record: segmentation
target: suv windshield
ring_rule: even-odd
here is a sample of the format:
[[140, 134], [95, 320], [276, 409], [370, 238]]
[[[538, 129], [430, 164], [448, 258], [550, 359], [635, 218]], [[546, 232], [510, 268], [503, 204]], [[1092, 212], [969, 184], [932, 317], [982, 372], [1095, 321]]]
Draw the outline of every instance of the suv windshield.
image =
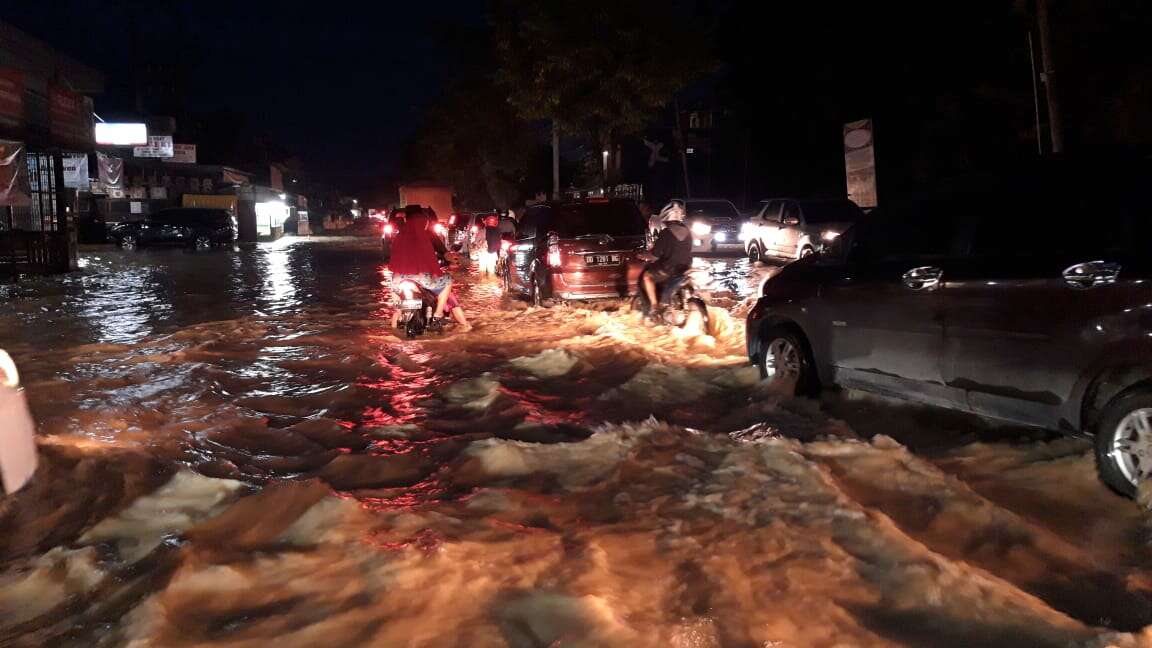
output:
[[711, 201], [687, 201], [685, 205], [685, 215], [689, 218], [695, 217], [712, 218], [720, 217], [725, 218], [739, 219], [740, 215], [738, 211], [730, 202], [722, 200], [715, 200]]
[[627, 202], [611, 202], [609, 203], [588, 203], [561, 205], [555, 208], [551, 229], [562, 238], [570, 238], [587, 235], [644, 236], [646, 229], [646, 224], [635, 206]]
[[853, 223], [860, 219], [862, 212], [855, 204], [849, 201], [805, 201], [799, 203], [806, 223]]

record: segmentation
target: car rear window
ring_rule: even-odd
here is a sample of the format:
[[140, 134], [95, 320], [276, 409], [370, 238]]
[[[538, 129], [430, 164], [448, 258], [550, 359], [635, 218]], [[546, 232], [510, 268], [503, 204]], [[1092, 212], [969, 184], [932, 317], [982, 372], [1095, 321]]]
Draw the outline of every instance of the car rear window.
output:
[[740, 219], [740, 214], [733, 204], [727, 201], [719, 200], [713, 201], [687, 201], [685, 211], [687, 217], [720, 218], [725, 218]]
[[859, 207], [849, 201], [802, 201], [800, 205], [806, 223], [855, 223], [863, 214]]
[[633, 204], [624, 202], [560, 205], [555, 208], [552, 221], [552, 229], [562, 238], [596, 234], [604, 234], [614, 236], [643, 236], [646, 231], [646, 224], [639, 211]]

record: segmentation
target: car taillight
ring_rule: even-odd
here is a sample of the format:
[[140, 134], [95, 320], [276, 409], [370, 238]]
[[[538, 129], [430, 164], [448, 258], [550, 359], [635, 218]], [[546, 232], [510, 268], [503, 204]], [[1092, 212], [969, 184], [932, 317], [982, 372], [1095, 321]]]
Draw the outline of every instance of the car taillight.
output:
[[454, 226], [456, 222], [456, 215], [451, 215], [449, 219], [449, 224], [450, 226]]
[[436, 223], [433, 228], [435, 233], [439, 235], [444, 235], [446, 230], [443, 224], [439, 223]]
[[384, 235], [389, 236], [394, 233], [394, 226], [390, 223], [386, 223], [383, 228]]
[[504, 252], [508, 252], [512, 245], [512, 241], [505, 240], [501, 242], [501, 250]]
[[561, 250], [556, 246], [552, 246], [549, 248], [548, 259], [548, 264], [553, 267], [559, 267], [561, 264]]

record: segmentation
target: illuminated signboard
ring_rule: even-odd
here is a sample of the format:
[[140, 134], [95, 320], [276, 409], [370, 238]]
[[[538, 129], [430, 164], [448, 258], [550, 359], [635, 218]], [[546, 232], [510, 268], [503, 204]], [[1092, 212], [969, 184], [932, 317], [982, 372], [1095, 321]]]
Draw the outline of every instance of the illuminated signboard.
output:
[[95, 133], [96, 143], [100, 145], [121, 146], [141, 146], [149, 144], [147, 129], [145, 123], [103, 123], [97, 122], [95, 126]]

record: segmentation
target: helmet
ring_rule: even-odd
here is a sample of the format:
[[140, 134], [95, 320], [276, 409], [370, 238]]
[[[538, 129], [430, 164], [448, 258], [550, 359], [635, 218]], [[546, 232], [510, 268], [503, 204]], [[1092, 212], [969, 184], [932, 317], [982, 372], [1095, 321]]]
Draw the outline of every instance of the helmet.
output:
[[685, 214], [683, 204], [677, 201], [672, 201], [661, 210], [660, 215], [662, 222], [684, 222]]

